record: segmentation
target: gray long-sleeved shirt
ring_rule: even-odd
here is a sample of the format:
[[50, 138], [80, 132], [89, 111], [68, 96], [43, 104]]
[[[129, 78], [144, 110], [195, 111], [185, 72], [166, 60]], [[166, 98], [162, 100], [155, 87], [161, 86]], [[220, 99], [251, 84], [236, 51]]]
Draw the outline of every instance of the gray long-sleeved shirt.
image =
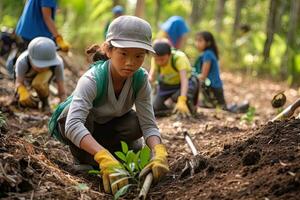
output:
[[110, 68], [110, 63], [108, 69], [109, 76], [108, 81], [108, 88], [107, 95], [103, 104], [97, 107], [93, 107], [93, 101], [96, 97], [97, 89], [94, 71], [92, 68], [88, 71], [80, 78], [73, 94], [73, 98], [67, 116], [65, 127], [65, 136], [72, 141], [75, 145], [79, 147], [81, 139], [89, 133], [89, 130], [84, 126], [88, 115], [92, 115], [95, 122], [102, 124], [107, 122], [116, 117], [120, 117], [130, 111], [135, 103], [137, 115], [145, 140], [150, 136], [155, 135], [161, 137], [155, 120], [150, 94], [151, 92], [151, 87], [146, 76], [143, 86], [140, 89], [135, 98], [134, 96], [132, 84], [132, 77], [128, 78], [127, 79], [118, 98], [116, 98], [113, 85]]

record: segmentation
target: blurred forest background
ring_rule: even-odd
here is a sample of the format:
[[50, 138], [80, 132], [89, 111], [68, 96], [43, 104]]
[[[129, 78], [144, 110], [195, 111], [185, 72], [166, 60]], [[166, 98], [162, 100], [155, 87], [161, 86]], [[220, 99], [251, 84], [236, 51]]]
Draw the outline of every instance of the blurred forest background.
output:
[[[299, 85], [300, 81], [300, 39], [299, 35], [300, 31], [300, 0], [113, 0], [58, 0], [59, 8], [56, 18], [56, 23], [65, 39], [71, 43], [73, 52], [74, 51], [83, 53], [85, 48], [94, 43], [101, 43], [104, 39], [103, 32], [106, 22], [112, 18], [112, 7], [119, 4], [125, 7], [125, 13], [131, 15], [136, 15], [145, 19], [151, 23], [154, 36], [159, 29], [160, 24], [173, 15], [178, 15], [184, 17], [188, 23], [191, 30], [188, 35], [188, 39], [185, 46], [185, 51], [193, 62], [198, 53], [194, 45], [194, 37], [196, 32], [205, 30], [210, 31], [214, 34], [219, 48], [221, 58], [220, 60], [221, 68], [226, 69], [242, 71], [252, 76], [263, 76], [278, 80], [286, 80], [290, 85], [295, 84]], [[24, 6], [26, 0], [0, 0], [0, 26], [15, 27]]]

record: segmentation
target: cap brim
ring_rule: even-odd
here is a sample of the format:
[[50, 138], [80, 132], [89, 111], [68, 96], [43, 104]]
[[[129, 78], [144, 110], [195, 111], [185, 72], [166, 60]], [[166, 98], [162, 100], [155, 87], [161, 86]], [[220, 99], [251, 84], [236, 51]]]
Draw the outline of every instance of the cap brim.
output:
[[144, 43], [132, 41], [116, 40], [111, 40], [110, 43], [111, 41], [112, 46], [120, 48], [139, 48], [147, 50], [155, 54], [155, 52], [151, 45], [149, 45]]
[[39, 68], [43, 68], [53, 66], [60, 65], [62, 62], [61, 58], [57, 55], [56, 55], [55, 59], [49, 60], [37, 60], [30, 57], [30, 60], [33, 65]]

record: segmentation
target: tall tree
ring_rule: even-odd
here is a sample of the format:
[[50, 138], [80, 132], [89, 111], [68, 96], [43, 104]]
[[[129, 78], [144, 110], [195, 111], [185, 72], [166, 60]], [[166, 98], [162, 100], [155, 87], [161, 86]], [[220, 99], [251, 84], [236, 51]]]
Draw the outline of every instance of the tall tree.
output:
[[244, 0], [235, 0], [235, 15], [233, 27], [233, 34], [232, 34], [234, 39], [236, 38], [239, 27], [240, 26], [241, 12], [244, 2]]
[[222, 29], [223, 23], [223, 19], [225, 8], [225, 4], [226, 0], [218, 0], [217, 2], [215, 14], [216, 21], [215, 28], [216, 32], [219, 33]]
[[205, 6], [207, 2], [207, 0], [191, 0], [192, 6], [192, 12], [190, 18], [191, 25], [194, 25], [200, 22], [202, 14], [204, 11]]
[[113, 6], [120, 5], [120, 0], [113, 0]]
[[144, 17], [145, 2], [144, 0], [137, 0], [135, 14], [135, 16], [142, 18]]
[[264, 61], [265, 62], [269, 59], [271, 44], [272, 46], [273, 39], [275, 32], [276, 23], [278, 23], [279, 22], [275, 20], [280, 20], [276, 16], [279, 4], [280, 4], [280, 1], [276, 0], [270, 0], [269, 12], [268, 17], [266, 29], [266, 39], [265, 41], [263, 53]]
[[161, 0], [155, 0], [155, 26], [158, 25], [159, 20], [161, 11]]
[[295, 57], [296, 39], [296, 31], [299, 24], [299, 18], [300, 2], [299, 0], [292, 0], [291, 2], [290, 13], [290, 17], [289, 24], [286, 41], [286, 45], [287, 45], [285, 53], [282, 59], [281, 66], [281, 73], [282, 77], [287, 77], [288, 73], [293, 76], [294, 68], [295, 67], [293, 62]]

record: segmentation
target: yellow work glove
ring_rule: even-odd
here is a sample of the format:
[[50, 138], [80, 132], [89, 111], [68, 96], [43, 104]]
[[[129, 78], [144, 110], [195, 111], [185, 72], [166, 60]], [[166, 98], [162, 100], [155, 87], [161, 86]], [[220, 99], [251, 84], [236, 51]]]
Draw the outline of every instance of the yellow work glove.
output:
[[179, 96], [177, 100], [177, 103], [175, 107], [173, 112], [176, 113], [182, 114], [185, 117], [192, 115], [191, 114], [188, 107], [186, 101], [187, 103], [187, 97], [185, 96]]
[[22, 106], [27, 107], [37, 107], [37, 103], [32, 97], [24, 85], [20, 85], [17, 89], [17, 92], [19, 97], [18, 101]]
[[[103, 184], [105, 192], [114, 194], [120, 189], [124, 186], [128, 184], [128, 179], [125, 178], [121, 176], [109, 176], [113, 173], [117, 172], [113, 169], [120, 169], [123, 167], [122, 166], [119, 161], [118, 161], [106, 150], [101, 150], [95, 154], [94, 159], [98, 164], [99, 162], [99, 166], [101, 170], [100, 172], [102, 176]], [[117, 184], [113, 184], [116, 180], [120, 180]]]
[[60, 47], [62, 51], [67, 52], [68, 52], [68, 51], [70, 47], [69, 43], [63, 40], [63, 39], [61, 35], [59, 35], [54, 39], [56, 40], [56, 44]]
[[158, 182], [168, 171], [169, 173], [169, 168], [167, 158], [167, 152], [165, 146], [162, 144], [158, 144], [154, 146], [154, 155], [149, 164], [145, 166], [145, 167], [140, 173], [139, 177], [141, 178], [145, 176], [152, 171], [154, 182]]

